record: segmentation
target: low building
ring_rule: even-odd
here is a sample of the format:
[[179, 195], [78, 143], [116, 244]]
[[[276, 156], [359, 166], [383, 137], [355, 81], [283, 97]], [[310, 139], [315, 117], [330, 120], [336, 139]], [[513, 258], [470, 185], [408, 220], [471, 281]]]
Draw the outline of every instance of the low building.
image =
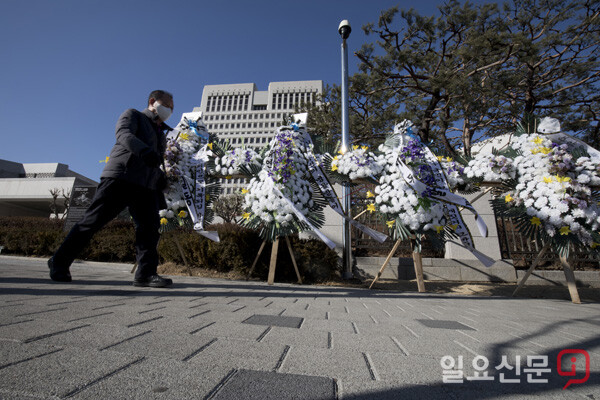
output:
[[[34, 216], [51, 217], [57, 214], [61, 216], [65, 211], [65, 197], [69, 198], [76, 187], [95, 187], [97, 182], [69, 169], [68, 165], [60, 163], [20, 163], [0, 159], [0, 216]], [[53, 191], [57, 196], [55, 201], [53, 197]], [[55, 205], [56, 211], [52, 211]]]

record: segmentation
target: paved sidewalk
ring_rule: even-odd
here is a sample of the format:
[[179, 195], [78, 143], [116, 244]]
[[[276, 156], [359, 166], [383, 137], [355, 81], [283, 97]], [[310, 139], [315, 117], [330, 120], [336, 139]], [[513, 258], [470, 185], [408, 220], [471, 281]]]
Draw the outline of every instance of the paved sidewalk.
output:
[[[66, 285], [49, 281], [46, 260], [0, 256], [0, 399], [278, 399], [600, 399], [600, 303], [574, 304], [566, 301], [425, 294], [279, 284], [271, 286], [261, 283], [174, 276], [174, 289], [135, 288], [131, 284], [130, 264], [75, 263], [72, 269], [74, 282]], [[564, 349], [585, 349], [591, 362], [589, 379], [583, 383], [573, 383], [564, 391], [568, 378], [585, 379], [585, 354], [577, 354], [575, 376], [560, 376], [557, 371], [557, 354]], [[456, 363], [447, 378], [458, 375], [459, 359], [463, 359], [464, 383], [443, 383], [442, 357], [447, 364]], [[549, 371], [530, 371], [527, 362], [535, 365], [547, 358]], [[472, 361], [477, 360], [481, 374], [493, 380], [466, 380], [477, 372]], [[563, 358], [562, 371], [571, 371], [573, 353]], [[500, 367], [503, 356], [511, 367]], [[516, 356], [521, 358], [519, 372], [515, 366]], [[547, 379], [547, 383], [527, 383], [537, 379]], [[499, 380], [514, 379], [516, 383], [503, 383]]]

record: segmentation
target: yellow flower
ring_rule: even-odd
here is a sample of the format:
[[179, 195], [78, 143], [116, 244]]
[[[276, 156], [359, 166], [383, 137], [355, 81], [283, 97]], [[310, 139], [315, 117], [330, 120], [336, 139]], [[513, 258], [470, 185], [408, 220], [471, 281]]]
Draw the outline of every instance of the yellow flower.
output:
[[395, 222], [395, 220], [389, 220], [391, 221], [386, 221], [386, 224], [388, 228], [392, 228]]
[[211, 151], [213, 148], [213, 143], [208, 143], [207, 146]]
[[570, 182], [571, 180], [571, 178], [569, 177], [561, 177], [557, 175], [556, 174], [556, 178], [557, 182], [562, 183]]
[[443, 161], [443, 157], [441, 156], [437, 156], [438, 161]]
[[550, 153], [553, 150], [550, 148], [546, 147], [542, 147], [538, 150], [542, 153], [546, 155]]
[[167, 218], [164, 218], [164, 217], [160, 219], [160, 224], [162, 225], [166, 225], [168, 222]]
[[437, 226], [436, 224], [435, 229], [438, 234], [440, 233], [444, 230], [444, 226], [438, 225]]
[[242, 214], [242, 217], [247, 220], [248, 219], [250, 218], [251, 214], [252, 213], [246, 212]]
[[537, 137], [532, 141], [537, 145], [539, 145], [543, 143], [543, 139], [542, 138], [538, 136], [539, 137]]
[[507, 203], [512, 201], [515, 199], [509, 194], [505, 196], [505, 202]]
[[357, 150], [360, 146], [358, 145], [353, 145], [353, 150]]
[[246, 194], [249, 193], [249, 190], [243, 188], [241, 191], [242, 194]]
[[368, 198], [376, 197], [375, 196], [375, 194], [370, 191], [367, 191], [366, 196]]
[[181, 210], [178, 214], [179, 219], [180, 218], [184, 218], [187, 217], [188, 214], [187, 213], [185, 210]]
[[446, 161], [448, 162], [452, 162], [453, 161], [451, 157], [446, 157]]
[[189, 138], [189, 134], [185, 133], [181, 133], [183, 134], [180, 134], [180, 138], [183, 140], [188, 140]]
[[593, 242], [591, 245], [591, 248], [594, 249], [599, 246], [600, 246], [600, 244], [598, 243]]
[[534, 154], [536, 154], [540, 152], [539, 148], [534, 148], [536, 149], [531, 149], [531, 153]]
[[564, 226], [559, 229], [560, 235], [567, 235], [572, 232], [571, 231], [569, 227], [570, 226]]
[[231, 175], [228, 175], [224, 178], [228, 180], [232, 179], [232, 176]]
[[543, 182], [546, 183], [551, 183], [553, 181], [552, 177], [543, 177]]
[[375, 204], [372, 204], [372, 203], [367, 206], [367, 211], [371, 212], [371, 213], [376, 211], [376, 209]]
[[450, 228], [455, 231], [458, 227], [458, 224], [453, 224], [448, 226], [450, 227]]
[[362, 149], [366, 151], [369, 149], [369, 146], [363, 145], [365, 146], [361, 146]]
[[331, 169], [331, 171], [337, 171], [338, 169], [338, 168], [337, 164], [332, 164]]
[[531, 221], [532, 224], [536, 226], [540, 226], [541, 225], [541, 221], [540, 218], [533, 216], [535, 217], [532, 217], [530, 221]]

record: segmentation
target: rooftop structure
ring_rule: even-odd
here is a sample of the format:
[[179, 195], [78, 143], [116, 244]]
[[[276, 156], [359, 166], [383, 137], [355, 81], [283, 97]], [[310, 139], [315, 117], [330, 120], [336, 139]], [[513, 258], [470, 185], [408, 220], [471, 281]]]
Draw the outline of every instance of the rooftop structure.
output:
[[58, 195], [57, 210], [59, 214], [64, 212], [64, 196], [69, 197], [75, 187], [94, 187], [98, 183], [69, 169], [68, 165], [60, 163], [20, 163], [0, 159], [0, 216], [40, 216], [47, 217], [51, 215], [51, 206], [53, 202], [53, 197], [51, 191], [57, 191]]

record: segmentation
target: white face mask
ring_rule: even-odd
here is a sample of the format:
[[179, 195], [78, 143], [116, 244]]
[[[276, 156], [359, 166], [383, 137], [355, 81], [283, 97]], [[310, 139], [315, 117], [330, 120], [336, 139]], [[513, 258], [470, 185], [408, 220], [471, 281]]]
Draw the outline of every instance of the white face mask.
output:
[[156, 101], [155, 100], [154, 106], [156, 110], [158, 117], [164, 122], [169, 119], [173, 111], [169, 108], [164, 106]]

